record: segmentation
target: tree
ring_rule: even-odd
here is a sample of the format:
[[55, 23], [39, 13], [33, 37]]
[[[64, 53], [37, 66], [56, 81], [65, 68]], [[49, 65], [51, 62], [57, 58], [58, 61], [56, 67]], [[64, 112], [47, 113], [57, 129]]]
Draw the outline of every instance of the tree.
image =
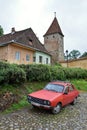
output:
[[85, 57], [87, 57], [87, 52], [84, 52], [81, 56], [80, 58]]
[[0, 35], [1, 37], [4, 33], [3, 29], [0, 24]]
[[76, 59], [82, 54], [77, 50], [73, 50], [69, 53], [68, 58], [71, 59]]

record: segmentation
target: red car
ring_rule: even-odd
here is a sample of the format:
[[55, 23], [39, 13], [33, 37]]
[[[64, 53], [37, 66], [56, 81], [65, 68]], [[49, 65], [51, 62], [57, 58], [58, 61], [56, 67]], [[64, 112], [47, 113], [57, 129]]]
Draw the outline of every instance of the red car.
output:
[[76, 104], [77, 98], [79, 95], [79, 91], [77, 90], [76, 89], [70, 82], [60, 81], [52, 81], [54, 82], [50, 82], [49, 85], [48, 83], [44, 89], [34, 92], [30, 94], [28, 94], [28, 102], [29, 102], [35, 107], [41, 107], [45, 109], [51, 109], [52, 111], [52, 113], [56, 114], [60, 112], [62, 107], [68, 104], [72, 103], [74, 106], [75, 102]]

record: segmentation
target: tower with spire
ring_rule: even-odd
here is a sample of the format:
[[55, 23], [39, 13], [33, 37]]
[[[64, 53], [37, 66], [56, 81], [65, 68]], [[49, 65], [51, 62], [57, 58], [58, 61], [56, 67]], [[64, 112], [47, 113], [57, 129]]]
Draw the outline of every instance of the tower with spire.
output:
[[52, 56], [52, 64], [56, 63], [60, 61], [64, 60], [64, 41], [63, 40], [64, 36], [60, 27], [58, 21], [56, 17], [56, 12], [53, 20], [50, 26], [47, 31], [44, 35], [44, 45], [47, 50]]

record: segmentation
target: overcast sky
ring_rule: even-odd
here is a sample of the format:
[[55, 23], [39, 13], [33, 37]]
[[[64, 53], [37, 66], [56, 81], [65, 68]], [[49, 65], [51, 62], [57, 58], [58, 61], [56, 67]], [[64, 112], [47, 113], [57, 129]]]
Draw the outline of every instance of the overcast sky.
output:
[[31, 27], [41, 42], [43, 43], [44, 39], [43, 40], [43, 36], [46, 32], [52, 22], [54, 18], [54, 12], [56, 12], [56, 16], [60, 25], [61, 28], [64, 35], [64, 52], [67, 48], [69, 51], [69, 52], [74, 49], [77, 50], [78, 50], [82, 53], [86, 51], [87, 51], [87, 0], [0, 0], [0, 24], [3, 28], [4, 29], [4, 33], [10, 33], [12, 27], [15, 27], [16, 32], [17, 31], [29, 28]]

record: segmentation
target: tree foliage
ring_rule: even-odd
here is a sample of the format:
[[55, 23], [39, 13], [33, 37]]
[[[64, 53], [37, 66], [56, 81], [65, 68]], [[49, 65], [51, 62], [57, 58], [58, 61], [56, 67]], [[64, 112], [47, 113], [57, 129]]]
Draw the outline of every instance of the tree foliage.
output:
[[3, 29], [0, 24], [0, 35], [1, 37], [4, 33]]
[[68, 58], [71, 59], [77, 59], [81, 54], [79, 50], [73, 50], [69, 53]]
[[87, 52], [84, 52], [81, 56], [80, 58], [85, 57], [87, 57]]

